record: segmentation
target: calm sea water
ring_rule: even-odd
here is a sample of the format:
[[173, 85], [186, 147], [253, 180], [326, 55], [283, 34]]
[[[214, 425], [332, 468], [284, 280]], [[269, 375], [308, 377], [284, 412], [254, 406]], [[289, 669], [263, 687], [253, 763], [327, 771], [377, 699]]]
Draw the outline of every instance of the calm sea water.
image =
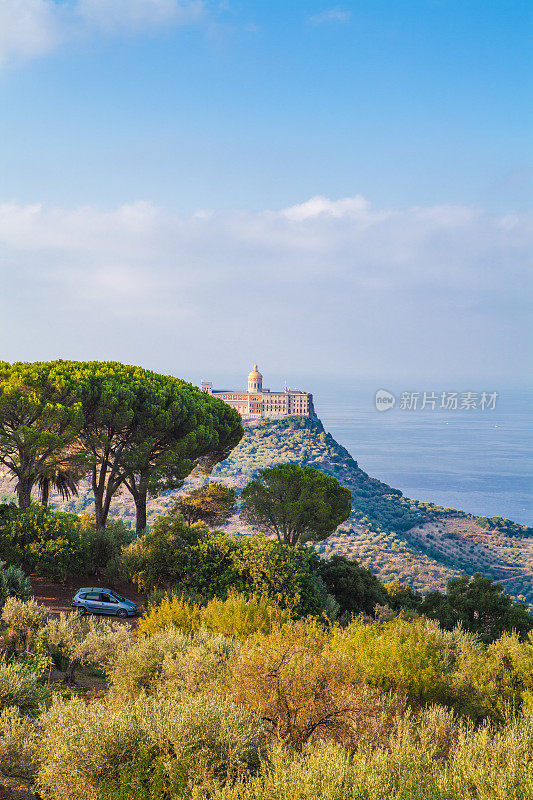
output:
[[[533, 525], [532, 404], [533, 392], [521, 389], [499, 393], [495, 410], [411, 410], [401, 410], [398, 406], [401, 391], [428, 389], [437, 393], [440, 387], [358, 386], [335, 392], [327, 388], [314, 392], [316, 410], [325, 427], [351, 454], [366, 472], [403, 491], [406, 496], [484, 516], [502, 516], [524, 524]], [[375, 410], [374, 392], [380, 388], [387, 388], [398, 397], [395, 408], [380, 413]], [[498, 387], [458, 387], [448, 389], [489, 391]]]

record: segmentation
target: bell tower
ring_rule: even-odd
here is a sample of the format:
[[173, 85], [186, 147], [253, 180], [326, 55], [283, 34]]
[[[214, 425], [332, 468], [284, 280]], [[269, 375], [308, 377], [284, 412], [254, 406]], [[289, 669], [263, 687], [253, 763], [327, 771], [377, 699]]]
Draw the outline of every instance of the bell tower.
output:
[[257, 364], [255, 364], [252, 371], [249, 373], [248, 380], [248, 393], [262, 393], [262, 380], [263, 376], [258, 370]]

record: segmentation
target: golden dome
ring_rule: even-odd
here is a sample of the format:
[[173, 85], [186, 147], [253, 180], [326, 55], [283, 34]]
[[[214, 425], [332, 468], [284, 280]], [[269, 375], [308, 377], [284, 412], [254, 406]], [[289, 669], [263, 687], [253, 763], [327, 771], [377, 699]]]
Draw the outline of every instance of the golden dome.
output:
[[249, 379], [258, 378], [263, 378], [262, 374], [258, 371], [258, 366], [259, 365], [255, 364], [252, 371], [250, 372], [248, 377]]

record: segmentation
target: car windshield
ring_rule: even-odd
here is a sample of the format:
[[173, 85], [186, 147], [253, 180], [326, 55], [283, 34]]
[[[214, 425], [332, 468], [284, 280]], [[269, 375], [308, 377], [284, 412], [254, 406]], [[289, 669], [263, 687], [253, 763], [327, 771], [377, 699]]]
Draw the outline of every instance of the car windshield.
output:
[[120, 601], [120, 602], [124, 602], [125, 600], [125, 598], [118, 594], [114, 592], [112, 594], [113, 598], [114, 597]]

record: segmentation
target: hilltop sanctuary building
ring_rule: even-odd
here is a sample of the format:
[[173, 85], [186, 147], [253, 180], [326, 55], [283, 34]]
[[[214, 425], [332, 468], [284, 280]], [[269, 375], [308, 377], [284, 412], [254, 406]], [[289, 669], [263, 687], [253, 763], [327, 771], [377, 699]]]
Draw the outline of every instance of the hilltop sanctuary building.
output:
[[283, 391], [273, 391], [263, 387], [262, 382], [263, 378], [256, 364], [248, 376], [248, 391], [214, 390], [211, 382], [201, 381], [201, 390], [206, 393], [222, 400], [237, 410], [244, 419], [252, 419], [264, 417], [269, 418], [278, 418], [290, 416], [315, 416], [312, 394], [286, 387]]

